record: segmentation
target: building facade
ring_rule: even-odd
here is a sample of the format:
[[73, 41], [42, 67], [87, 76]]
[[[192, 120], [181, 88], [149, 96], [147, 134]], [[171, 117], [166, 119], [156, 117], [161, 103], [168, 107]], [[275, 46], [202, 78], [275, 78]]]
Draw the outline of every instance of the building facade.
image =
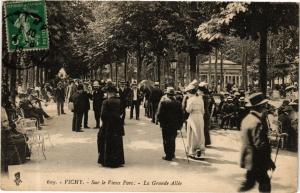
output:
[[[243, 77], [247, 77], [246, 80], [246, 85], [248, 85], [249, 75], [248, 71], [247, 73], [243, 72], [243, 68], [241, 64], [236, 63], [229, 60], [224, 59], [223, 62], [223, 82], [225, 87], [228, 84], [233, 84], [238, 87], [241, 87], [243, 82]], [[215, 68], [215, 59], [211, 59], [211, 61], [208, 61], [210, 60], [204, 62], [199, 65], [200, 81], [204, 81], [208, 83], [212, 86], [216, 85], [216, 81], [219, 86], [221, 83], [221, 60], [217, 60], [217, 71]], [[215, 79], [216, 75], [217, 73], [217, 79]]]

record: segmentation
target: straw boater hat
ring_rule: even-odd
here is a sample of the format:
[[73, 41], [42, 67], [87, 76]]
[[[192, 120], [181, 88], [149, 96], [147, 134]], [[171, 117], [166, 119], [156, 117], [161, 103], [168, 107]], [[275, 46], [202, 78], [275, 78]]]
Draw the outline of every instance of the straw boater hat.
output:
[[98, 81], [94, 81], [93, 84], [94, 87], [99, 87], [100, 85]]
[[254, 93], [249, 96], [248, 99], [246, 106], [248, 107], [252, 107], [261, 105], [266, 103], [270, 100], [267, 100], [261, 92], [256, 92], [258, 93]]
[[173, 87], [167, 87], [166, 94], [173, 95], [175, 94], [175, 91]]

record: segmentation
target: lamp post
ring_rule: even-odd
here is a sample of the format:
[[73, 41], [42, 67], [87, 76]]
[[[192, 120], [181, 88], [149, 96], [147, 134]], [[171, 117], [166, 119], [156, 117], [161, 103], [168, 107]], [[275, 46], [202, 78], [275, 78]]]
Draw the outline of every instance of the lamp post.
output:
[[175, 89], [176, 83], [176, 75], [177, 61], [176, 59], [173, 59], [170, 64], [171, 70], [173, 70], [173, 86]]

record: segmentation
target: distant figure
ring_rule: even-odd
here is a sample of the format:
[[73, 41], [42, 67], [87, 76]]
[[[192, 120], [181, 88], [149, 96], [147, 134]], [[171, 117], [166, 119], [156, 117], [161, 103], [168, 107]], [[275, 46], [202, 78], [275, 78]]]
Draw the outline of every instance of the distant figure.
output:
[[63, 87], [62, 88], [62, 83], [58, 83], [57, 86], [56, 90], [55, 88], [55, 92], [54, 94], [55, 100], [57, 104], [57, 113], [58, 115], [62, 114], [66, 114], [64, 112], [64, 107], [65, 95], [65, 91]]
[[117, 89], [113, 86], [108, 86], [106, 89], [107, 95], [107, 99], [103, 103], [101, 111], [101, 119], [103, 124], [101, 128], [98, 133], [98, 141], [97, 139], [98, 147], [98, 163], [105, 167], [113, 167], [111, 168], [121, 167], [125, 163], [124, 156], [123, 144], [124, 128], [122, 121], [120, 117], [121, 113], [121, 105], [120, 98], [116, 97]]
[[72, 131], [79, 132], [83, 132], [81, 126], [83, 115], [85, 111], [86, 107], [86, 103], [84, 99], [85, 98], [83, 89], [83, 85], [81, 84], [80, 83], [77, 87], [77, 91], [70, 97], [70, 102], [73, 102], [74, 105], [73, 116]]
[[130, 99], [131, 103], [130, 114], [130, 119], [134, 118], [133, 117], [133, 111], [135, 108], [136, 120], [139, 120], [140, 109], [141, 97], [141, 93], [138, 87], [137, 88], [137, 83], [134, 82], [132, 85], [131, 93], [130, 96], [131, 96]]
[[124, 81], [122, 82], [120, 82], [119, 94], [121, 103], [121, 118], [124, 125], [124, 123], [126, 115], [126, 107], [128, 106], [128, 102], [130, 95], [131, 90], [127, 84], [126, 85]]
[[151, 101], [152, 111], [152, 122], [155, 123], [155, 117], [158, 106], [159, 103], [162, 96], [163, 96], [163, 92], [159, 87], [159, 82], [155, 82], [155, 86], [151, 91], [149, 99], [150, 103]]
[[94, 118], [95, 116], [96, 125], [94, 129], [99, 129], [100, 127], [100, 119], [101, 111], [104, 95], [103, 91], [101, 90], [100, 85], [98, 81], [94, 81], [93, 86], [93, 92], [92, 96], [93, 104]]

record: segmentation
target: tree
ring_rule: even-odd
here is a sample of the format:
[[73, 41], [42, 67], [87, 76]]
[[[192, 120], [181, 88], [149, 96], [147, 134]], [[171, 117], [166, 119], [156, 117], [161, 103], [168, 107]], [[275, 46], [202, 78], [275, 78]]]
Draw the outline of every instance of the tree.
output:
[[223, 9], [218, 13], [213, 16], [210, 20], [200, 25], [198, 29], [198, 38], [212, 41], [217, 38], [222, 34], [232, 34], [243, 38], [252, 37], [254, 40], [259, 39], [260, 43], [259, 52], [260, 59], [259, 68], [260, 78], [259, 82], [261, 91], [266, 95], [267, 83], [267, 48], [268, 32], [272, 32], [277, 33], [279, 27], [287, 28], [291, 26], [298, 26], [299, 20], [299, 8], [297, 3], [271, 3], [267, 2], [261, 3], [256, 2], [250, 3], [228, 3], [225, 9]]

